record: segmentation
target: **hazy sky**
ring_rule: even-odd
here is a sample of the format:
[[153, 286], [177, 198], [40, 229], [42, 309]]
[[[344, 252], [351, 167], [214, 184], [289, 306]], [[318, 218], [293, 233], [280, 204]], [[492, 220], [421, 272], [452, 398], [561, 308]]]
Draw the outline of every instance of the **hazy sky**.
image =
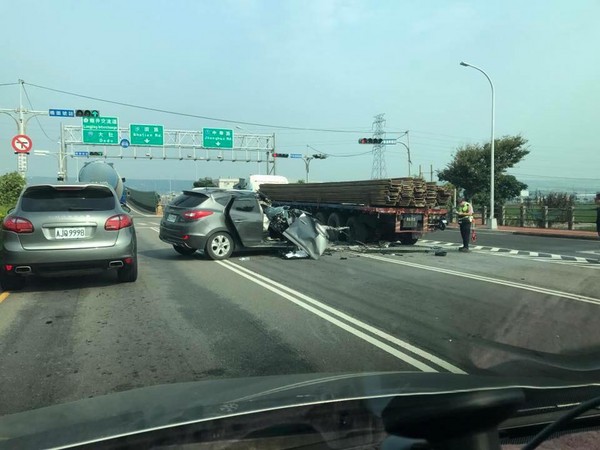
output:
[[[458, 66], [461, 60], [480, 66], [491, 76], [496, 88], [496, 136], [521, 133], [529, 140], [531, 153], [514, 174], [599, 179], [600, 155], [597, 133], [600, 116], [599, 1], [412, 1], [260, 0], [220, 1], [16, 1], [0, 0], [0, 83], [26, 82], [99, 98], [217, 118], [284, 126], [352, 130], [357, 133], [308, 132], [241, 125], [252, 132], [276, 133], [277, 151], [304, 153], [308, 145], [331, 155], [362, 154], [372, 147], [357, 144], [357, 139], [369, 135], [374, 114], [385, 113], [387, 131], [410, 130], [410, 143], [414, 170], [445, 167], [458, 145], [489, 140], [491, 95], [487, 79], [474, 69]], [[145, 111], [84, 99], [25, 86], [35, 109], [95, 107], [105, 116], [118, 116], [122, 126], [131, 122], [164, 124], [165, 128], [190, 130], [230, 124]], [[192, 179], [197, 176], [246, 176], [257, 171], [257, 164], [235, 163], [124, 160], [114, 162], [124, 177], [132, 178]], [[373, 157], [368, 154], [354, 157], [332, 157], [311, 163], [311, 177], [315, 180], [369, 179]], [[27, 127], [37, 149], [56, 150], [61, 120], [42, 116], [39, 121], [51, 140], [45, 136], [34, 118]], [[3, 172], [16, 169], [16, 160], [9, 143], [16, 130], [13, 120], [0, 113], [0, 166]], [[406, 150], [400, 144], [386, 150], [387, 172], [391, 177], [407, 174]], [[29, 156], [29, 175], [56, 175], [56, 161], [51, 157]], [[278, 173], [296, 179], [305, 177], [303, 160], [278, 160]], [[18, 107], [18, 86], [0, 86], [0, 108]], [[75, 176], [75, 160], [69, 160], [69, 176]], [[73, 119], [64, 122], [74, 125], [81, 121]]]

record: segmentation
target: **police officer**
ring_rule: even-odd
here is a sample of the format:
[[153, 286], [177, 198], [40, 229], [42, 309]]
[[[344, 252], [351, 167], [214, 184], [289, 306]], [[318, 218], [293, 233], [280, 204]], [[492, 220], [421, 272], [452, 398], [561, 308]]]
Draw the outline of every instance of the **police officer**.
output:
[[460, 202], [457, 209], [458, 219], [460, 227], [460, 231], [463, 243], [463, 247], [459, 248], [459, 251], [464, 252], [469, 252], [469, 243], [471, 236], [471, 229], [473, 218], [473, 208], [471, 203], [467, 202], [466, 198], [460, 197]]

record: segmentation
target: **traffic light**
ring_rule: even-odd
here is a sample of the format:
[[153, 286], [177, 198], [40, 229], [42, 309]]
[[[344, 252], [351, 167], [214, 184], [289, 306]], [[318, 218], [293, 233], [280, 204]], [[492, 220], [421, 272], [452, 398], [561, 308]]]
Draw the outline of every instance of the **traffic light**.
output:
[[362, 138], [358, 140], [359, 145], [360, 144], [369, 144], [373, 145], [376, 144], [380, 144], [384, 141], [383, 140], [382, 138]]
[[104, 152], [102, 151], [90, 151], [89, 154], [89, 156], [100, 156], [100, 157], [104, 156]]
[[289, 156], [289, 154], [285, 153], [273, 153], [273, 157], [276, 158], [288, 158]]
[[79, 109], [75, 112], [76, 117], [99, 117], [100, 115], [98, 110], [85, 110]]
[[318, 159], [326, 159], [327, 157], [327, 155], [323, 154], [314, 154], [313, 156], [312, 154], [313, 158]]

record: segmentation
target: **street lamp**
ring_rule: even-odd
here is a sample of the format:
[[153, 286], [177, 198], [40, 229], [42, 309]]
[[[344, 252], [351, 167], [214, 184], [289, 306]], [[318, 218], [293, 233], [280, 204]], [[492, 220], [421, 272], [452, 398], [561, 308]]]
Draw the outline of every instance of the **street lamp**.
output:
[[459, 65], [466, 67], [470, 67], [482, 73], [486, 77], [490, 84], [492, 96], [491, 117], [491, 141], [490, 145], [491, 149], [491, 170], [490, 193], [490, 199], [489, 226], [490, 229], [497, 229], [497, 222], [494, 216], [494, 206], [495, 172], [495, 156], [494, 139], [495, 117], [495, 95], [494, 86], [491, 79], [485, 71], [478, 67], [461, 61]]
[[58, 163], [58, 167], [57, 180], [60, 181], [65, 181], [66, 177], [66, 166], [65, 162], [66, 157], [63, 156], [61, 152], [53, 152], [46, 150], [34, 150], [33, 153], [36, 156], [52, 156], [56, 158]]
[[411, 165], [412, 163], [410, 155], [410, 149], [408, 145], [404, 143], [399, 140], [397, 140], [396, 143], [398, 143], [402, 145], [407, 149], [408, 159], [408, 175], [410, 178], [411, 174]]

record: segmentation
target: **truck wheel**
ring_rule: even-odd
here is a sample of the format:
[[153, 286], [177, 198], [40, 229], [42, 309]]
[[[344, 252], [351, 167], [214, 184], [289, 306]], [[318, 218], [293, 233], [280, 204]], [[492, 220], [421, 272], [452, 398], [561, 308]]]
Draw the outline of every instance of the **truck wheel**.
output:
[[207, 240], [205, 248], [205, 253], [209, 259], [216, 260], [220, 260], [227, 259], [232, 253], [234, 248], [234, 244], [232, 238], [228, 233], [223, 232], [219, 232], [214, 234]]
[[323, 225], [327, 225], [327, 218], [324, 212], [319, 212], [317, 214], [316, 212], [315, 218], [317, 221]]
[[348, 237], [351, 242], [356, 242], [365, 243], [368, 239], [368, 230], [366, 225], [358, 218], [354, 217], [350, 217], [345, 225], [350, 228], [348, 232]]
[[[327, 225], [333, 227], [340, 227], [344, 226], [345, 221], [341, 214], [335, 212], [330, 214], [327, 221]], [[331, 232], [335, 237], [336, 240], [343, 241], [347, 241], [347, 236], [345, 232]]]
[[173, 245], [174, 250], [180, 254], [183, 255], [190, 255], [194, 254], [197, 250], [197, 249], [187, 247], [179, 245]]
[[404, 234], [400, 236], [400, 241], [402, 244], [403, 245], [414, 245], [418, 241], [418, 237], [416, 238], [415, 238], [410, 234]]

